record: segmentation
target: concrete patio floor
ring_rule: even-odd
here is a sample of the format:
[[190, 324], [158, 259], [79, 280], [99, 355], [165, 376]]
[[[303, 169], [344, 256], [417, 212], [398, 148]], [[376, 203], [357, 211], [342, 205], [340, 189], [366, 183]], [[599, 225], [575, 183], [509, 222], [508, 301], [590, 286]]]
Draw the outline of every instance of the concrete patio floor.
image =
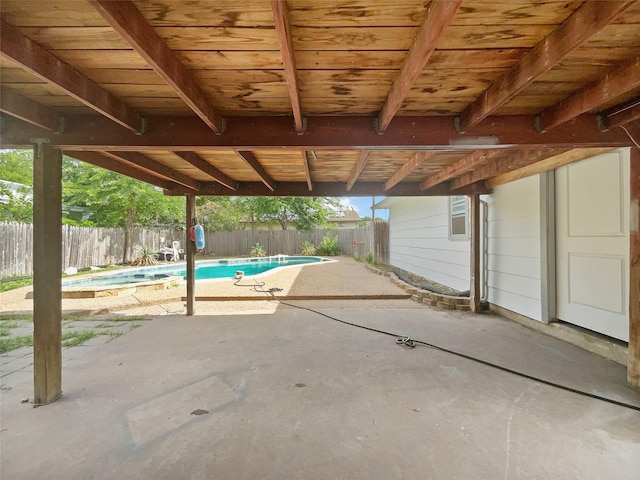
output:
[[[556, 389], [427, 347], [405, 348], [395, 344], [394, 338], [341, 324], [312, 312], [264, 301], [265, 311], [158, 317], [104, 345], [68, 349], [63, 362], [63, 396], [57, 403], [36, 409], [21, 400], [32, 395], [32, 382], [26, 382], [2, 393], [1, 430], [1, 477], [9, 479], [330, 479], [508, 479], [525, 478], [637, 479], [640, 472], [640, 412]], [[438, 311], [408, 300], [354, 301], [294, 302], [348, 321], [407, 335], [553, 381], [640, 406], [640, 395], [627, 388], [623, 366], [496, 316]]]

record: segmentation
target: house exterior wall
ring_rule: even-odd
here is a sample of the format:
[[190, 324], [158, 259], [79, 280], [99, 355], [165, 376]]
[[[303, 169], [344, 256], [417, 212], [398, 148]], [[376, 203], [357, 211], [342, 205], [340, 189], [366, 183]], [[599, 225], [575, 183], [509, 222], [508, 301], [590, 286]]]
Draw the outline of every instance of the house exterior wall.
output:
[[[541, 320], [541, 274], [540, 181], [537, 175], [494, 188], [493, 193], [482, 198], [488, 205], [487, 232], [487, 301], [536, 320]], [[468, 290], [470, 282], [469, 240], [450, 240], [449, 235], [449, 201], [447, 197], [424, 197], [420, 198], [396, 198], [386, 200], [390, 211], [390, 264], [458, 290]]]
[[[487, 300], [493, 304], [537, 320], [542, 320], [541, 247], [540, 206], [540, 176], [536, 175], [496, 187], [491, 195], [483, 195], [482, 200], [487, 203], [487, 254], [485, 258], [487, 275]], [[449, 238], [449, 199], [445, 197], [387, 198], [384, 206], [390, 209], [389, 222], [390, 264], [458, 290], [468, 290], [470, 281], [469, 240], [453, 240]]]
[[[490, 303], [533, 319], [543, 321], [543, 316], [549, 317], [549, 312], [543, 313], [543, 289], [548, 281], [555, 283], [555, 277], [543, 279], [542, 267], [548, 263], [543, 256], [547, 233], [546, 227], [542, 227], [543, 220], [542, 209], [546, 199], [542, 198], [543, 186], [543, 175], [536, 175], [495, 187], [491, 195], [482, 195], [482, 201], [487, 203], [486, 234], [487, 251], [483, 258], [486, 275], [486, 298]], [[468, 240], [453, 240], [449, 238], [449, 201], [447, 197], [416, 197], [412, 198], [388, 198], [378, 204], [378, 208], [388, 208], [390, 212], [390, 264], [459, 290], [468, 290], [470, 285], [469, 250], [470, 244]], [[628, 173], [624, 182], [629, 183]], [[624, 206], [628, 209], [628, 202], [623, 202]], [[555, 290], [548, 295], [556, 295]], [[595, 185], [598, 179], [592, 179]]]
[[424, 197], [420, 198], [393, 198], [387, 199], [390, 210], [390, 264], [447, 286], [463, 291], [469, 289], [470, 266], [469, 261], [470, 244], [468, 240], [450, 240], [448, 219], [449, 203], [447, 197]]
[[488, 204], [487, 225], [488, 252], [487, 259], [487, 300], [491, 303], [534, 319], [541, 320], [542, 311], [541, 304], [541, 242], [540, 195], [540, 176], [537, 175], [496, 187], [491, 195], [483, 196], [483, 200]]

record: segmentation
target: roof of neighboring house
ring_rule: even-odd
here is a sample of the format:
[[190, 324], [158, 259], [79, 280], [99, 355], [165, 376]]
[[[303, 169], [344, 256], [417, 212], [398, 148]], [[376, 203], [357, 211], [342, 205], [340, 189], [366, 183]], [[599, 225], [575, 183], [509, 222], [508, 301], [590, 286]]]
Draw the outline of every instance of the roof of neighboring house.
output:
[[329, 217], [327, 220], [332, 223], [346, 223], [350, 222], [355, 223], [361, 221], [361, 218], [355, 210], [356, 209], [352, 209], [341, 213], [341, 214], [333, 217]]
[[[33, 188], [29, 186], [19, 183], [0, 179], [0, 189], [8, 193], [0, 193], [0, 203], [5, 204], [9, 202], [10, 198], [16, 196], [21, 195], [27, 200], [32, 200], [32, 192]], [[24, 194], [19, 194], [20, 190], [23, 190]]]
[[465, 0], [351, 0], [345, 3], [313, 0], [266, 1], [154, 0], [118, 1], [4, 0], [0, 3], [0, 47], [2, 132], [0, 147], [24, 147], [41, 137], [70, 156], [153, 184], [174, 195], [391, 196], [488, 193], [496, 184], [592, 156], [602, 150], [631, 146], [640, 136], [640, 1], [520, 0], [516, 2]]

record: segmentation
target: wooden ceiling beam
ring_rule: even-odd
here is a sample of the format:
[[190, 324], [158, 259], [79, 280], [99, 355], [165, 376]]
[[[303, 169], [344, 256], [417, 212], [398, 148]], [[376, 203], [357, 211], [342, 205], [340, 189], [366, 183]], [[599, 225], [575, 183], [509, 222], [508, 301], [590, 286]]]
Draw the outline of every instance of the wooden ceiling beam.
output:
[[492, 158], [501, 153], [501, 150], [477, 150], [448, 166], [442, 169], [438, 172], [426, 178], [420, 185], [420, 189], [427, 190], [441, 183], [463, 174], [469, 170], [485, 164]]
[[612, 100], [621, 95], [640, 86], [640, 55], [631, 62], [620, 68], [615, 69], [605, 75], [601, 80], [578, 91], [563, 100], [559, 103], [541, 112], [536, 118], [536, 127], [539, 131], [543, 132], [555, 127]]
[[359, 176], [367, 163], [370, 152], [366, 150], [362, 150], [357, 161], [353, 171], [347, 181], [346, 186], [346, 191], [349, 192], [352, 188], [356, 182]]
[[285, 0], [271, 0], [271, 3], [275, 25], [276, 32], [278, 36], [282, 58], [294, 119], [294, 128], [296, 132], [302, 133], [304, 128], [300, 101], [296, 66], [290, 30], [290, 25], [288, 17], [287, 5]]
[[63, 128], [63, 118], [50, 108], [45, 107], [34, 101], [17, 93], [13, 90], [5, 87], [0, 88], [0, 111], [7, 114], [50, 132], [62, 132]]
[[437, 46], [444, 32], [454, 16], [462, 0], [450, 0], [448, 1], [434, 1], [430, 2], [425, 20], [420, 27], [404, 62], [389, 92], [385, 103], [377, 119], [377, 129], [379, 133], [384, 133], [409, 93], [413, 85], [422, 72]]
[[[534, 126], [534, 115], [491, 117], [491, 122], [483, 122], [464, 136], [458, 135], [453, 126], [453, 117], [422, 117], [398, 116], [384, 135], [378, 135], [372, 128], [374, 116], [352, 117], [308, 117], [305, 135], [299, 135], [291, 130], [291, 118], [280, 116], [248, 117], [229, 117], [225, 135], [213, 135], [210, 129], [196, 117], [169, 116], [150, 117], [145, 135], [129, 135], [111, 121], [99, 116], [83, 115], [65, 116], [65, 131], [58, 135], [51, 135], [44, 130], [8, 116], [3, 117], [0, 144], [1, 148], [17, 148], [31, 145], [30, 138], [49, 136], [51, 145], [68, 150], [113, 151], [226, 151], [243, 150], [253, 151], [262, 149], [311, 150], [318, 152], [325, 150], [418, 150], [461, 151], [501, 148], [541, 148], [626, 147], [634, 145], [622, 129], [613, 129], [606, 132], [599, 130], [595, 114], [583, 114], [571, 122], [560, 125], [544, 134], [537, 132]], [[631, 122], [626, 127], [635, 138], [640, 138], [640, 122]]]
[[309, 151], [303, 151], [302, 154], [302, 159], [305, 172], [306, 179], [309, 190], [310, 191], [314, 190], [313, 189], [313, 185], [309, 166], [309, 155], [315, 155], [313, 152]]
[[383, 185], [383, 190], [386, 192], [408, 176], [412, 172], [424, 163], [424, 162], [436, 152], [430, 151], [421, 151], [413, 154], [411, 158], [390, 177]]
[[119, 162], [124, 162], [130, 164], [134, 167], [151, 174], [160, 176], [185, 187], [192, 192], [200, 190], [200, 182], [170, 168], [165, 165], [137, 152], [121, 152], [105, 151], [100, 153]]
[[[486, 186], [483, 182], [465, 187], [457, 191], [452, 191], [447, 183], [438, 185], [426, 192], [421, 190], [418, 182], [402, 182], [386, 192], [383, 189], [383, 183], [373, 182], [359, 182], [355, 184], [351, 191], [347, 191], [344, 183], [328, 182], [314, 182], [314, 190], [309, 192], [307, 182], [278, 182], [278, 189], [274, 192], [261, 182], [242, 182], [237, 191], [233, 192], [214, 182], [203, 183], [198, 195], [233, 196], [287, 196], [342, 197], [347, 196], [356, 197], [389, 196], [437, 196], [475, 194], [486, 194], [491, 193], [491, 189]], [[172, 195], [183, 195], [193, 193], [183, 187], [179, 186], [165, 193]]]
[[557, 149], [536, 149], [534, 150], [522, 150], [511, 152], [505, 157], [475, 169], [460, 176], [454, 179], [450, 183], [450, 189], [455, 190], [480, 181], [517, 169], [557, 154], [559, 153]]
[[191, 151], [176, 151], [175, 154], [190, 164], [211, 177], [213, 179], [222, 185], [232, 190], [237, 190], [238, 186], [238, 182], [222, 172], [196, 153]]
[[507, 183], [547, 171], [559, 168], [559, 167], [580, 161], [600, 154], [606, 153], [612, 150], [611, 148], [592, 148], [588, 149], [578, 149], [570, 150], [565, 152], [506, 173], [499, 175], [488, 180], [485, 185], [491, 188]]
[[236, 150], [235, 152], [249, 167], [253, 169], [256, 174], [260, 177], [261, 181], [271, 192], [275, 191], [276, 187], [274, 180], [271, 178], [255, 156], [251, 151], [244, 151]]
[[[604, 131], [617, 127], [623, 126], [640, 119], [640, 97], [636, 99], [633, 105], [627, 107], [622, 110], [600, 117], [599, 118], [599, 122], [600, 128]], [[637, 140], [634, 141], [637, 147]]]
[[123, 175], [167, 190], [171, 190], [177, 188], [181, 188], [181, 186], [173, 182], [168, 181], [118, 161], [113, 158], [107, 157], [101, 153], [85, 151], [65, 151], [64, 154], [70, 157]]
[[587, 0], [584, 4], [531, 50], [466, 108], [456, 120], [456, 126], [459, 132], [466, 132], [509, 101], [543, 74], [552, 68], [567, 54], [578, 47], [590, 37], [608, 25], [626, 10], [634, 5], [636, 1], [609, 1]]
[[211, 129], [217, 133], [222, 133], [224, 129], [223, 120], [220, 114], [197, 83], [192, 75], [181, 62], [176, 53], [169, 49], [165, 43], [157, 34], [153, 28], [131, 1], [94, 0], [87, 0], [95, 9], [111, 26], [117, 33], [129, 43], [132, 47], [176, 92], [182, 99], [202, 120]]
[[0, 21], [0, 53], [44, 81], [56, 86], [75, 99], [129, 130], [133, 132], [143, 132], [143, 121], [140, 114], [93, 81], [68, 65], [38, 44], [22, 34], [15, 28]]

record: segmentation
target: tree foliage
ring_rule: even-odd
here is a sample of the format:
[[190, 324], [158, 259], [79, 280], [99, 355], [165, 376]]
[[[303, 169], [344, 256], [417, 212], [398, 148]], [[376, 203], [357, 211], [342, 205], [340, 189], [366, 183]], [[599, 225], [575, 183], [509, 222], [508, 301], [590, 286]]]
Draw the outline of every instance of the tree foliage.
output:
[[293, 225], [300, 230], [310, 230], [317, 227], [326, 225], [328, 217], [333, 214], [339, 203], [335, 199], [316, 197], [207, 197], [198, 199], [197, 212], [199, 220], [210, 230], [229, 231], [242, 229], [248, 225], [252, 229], [258, 226], [277, 224], [284, 230]]
[[92, 165], [66, 158], [63, 167], [63, 203], [84, 208], [90, 216], [83, 222], [87, 225], [110, 227], [121, 226], [129, 229], [135, 226], [149, 227], [160, 226], [170, 228], [183, 228], [184, 222], [185, 201], [180, 197], [167, 197], [150, 185]]
[[7, 198], [7, 203], [0, 202], [0, 221], [5, 222], [31, 223], [33, 220], [33, 204], [30, 189], [27, 187], [20, 187], [17, 192], [13, 192], [9, 189], [0, 184], [0, 196]]
[[31, 223], [33, 219], [32, 196], [30, 187], [33, 181], [33, 170], [32, 153], [27, 150], [0, 150], [0, 180], [22, 184], [25, 187], [19, 187], [16, 192], [0, 183], [0, 195], [6, 199], [7, 203], [0, 202], [0, 221], [10, 222]]
[[63, 204], [84, 208], [89, 216], [83, 223], [89, 225], [108, 227], [120, 226], [125, 228], [124, 262], [129, 257], [131, 232], [135, 226], [151, 227], [158, 226], [169, 228], [181, 228], [184, 223], [185, 203], [181, 197], [167, 197], [150, 185], [92, 165], [67, 158], [63, 165]]
[[242, 222], [247, 215], [239, 198], [227, 197], [197, 197], [196, 213], [201, 224], [206, 225], [208, 230], [223, 231], [229, 231], [240, 230], [244, 227]]
[[28, 186], [32, 186], [33, 178], [33, 159], [32, 151], [28, 150], [0, 150], [0, 179], [12, 182], [20, 183]]
[[[64, 157], [62, 167], [62, 183], [63, 223], [105, 227], [124, 227], [126, 232], [125, 241], [125, 252], [128, 252], [128, 239], [134, 226], [149, 227], [159, 227], [181, 229], [184, 225], [185, 201], [179, 197], [167, 197], [150, 185], [95, 166]], [[33, 161], [32, 152], [28, 150], [0, 150], [0, 179], [31, 186], [33, 181]], [[10, 201], [6, 204], [0, 204], [0, 221], [31, 222], [33, 217], [33, 207], [31, 195], [20, 195], [20, 189], [17, 194], [7, 195]], [[72, 219], [69, 212], [74, 210], [83, 212], [83, 220]]]
[[[74, 220], [68, 216], [63, 216], [63, 222], [91, 226], [111, 227], [118, 226], [127, 227], [140, 226], [147, 227], [162, 226], [172, 228], [184, 228], [184, 200], [179, 197], [168, 197], [157, 191], [150, 185], [64, 156], [62, 168], [62, 202], [65, 207], [78, 207], [86, 212], [87, 219], [80, 221]], [[0, 155], [0, 179], [23, 184], [29, 186], [33, 185], [33, 155], [31, 150], [1, 150]], [[30, 195], [14, 195], [7, 205], [0, 205], [0, 219], [9, 221], [32, 222], [32, 203]]]
[[320, 197], [252, 197], [243, 199], [244, 207], [250, 217], [254, 218], [256, 222], [265, 223], [277, 222], [284, 231], [292, 224], [299, 230], [310, 230], [318, 226], [325, 226], [328, 218], [339, 204], [336, 199]]
[[[63, 223], [105, 227], [124, 227], [127, 233], [135, 226], [150, 227], [184, 228], [185, 203], [183, 197], [167, 197], [150, 185], [64, 156], [63, 161], [63, 188], [62, 201], [65, 208]], [[229, 231], [242, 229], [249, 223], [253, 229], [256, 224], [265, 225], [278, 224], [284, 231], [292, 225], [301, 230], [309, 230], [321, 226], [326, 226], [328, 217], [334, 214], [339, 205], [338, 199], [315, 197], [199, 197], [196, 208], [198, 219], [210, 230]], [[32, 185], [33, 173], [32, 151], [6, 150], [0, 152], [0, 179], [21, 183], [28, 186]], [[0, 220], [32, 222], [32, 205], [30, 199], [16, 196], [8, 205], [0, 205]], [[83, 212], [83, 219], [75, 219], [68, 213], [73, 207]]]
[[[366, 225], [372, 221], [370, 220], [372, 220], [370, 216], [366, 216], [361, 218], [361, 219], [357, 224], [358, 228]], [[386, 220], [380, 217], [376, 217], [374, 222], [385, 222]]]

